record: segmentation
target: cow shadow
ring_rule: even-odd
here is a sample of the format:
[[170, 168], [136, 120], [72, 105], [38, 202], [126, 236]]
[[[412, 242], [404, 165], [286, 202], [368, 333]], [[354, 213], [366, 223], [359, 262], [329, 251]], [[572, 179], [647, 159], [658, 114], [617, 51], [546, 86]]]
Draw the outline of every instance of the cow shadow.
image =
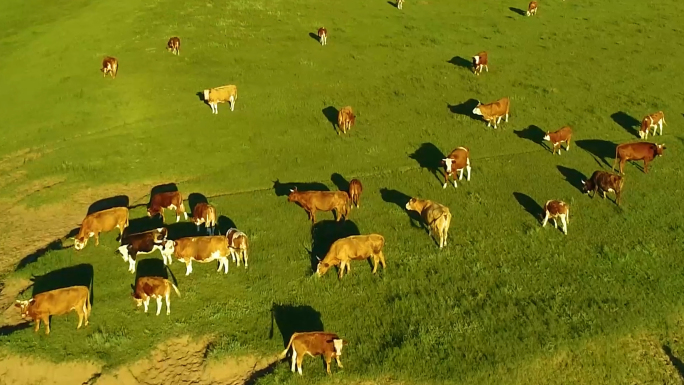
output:
[[151, 203], [152, 198], [156, 195], [161, 193], [174, 192], [179, 191], [177, 186], [176, 183], [166, 183], [168, 184], [163, 184], [155, 186], [151, 189], [150, 196], [150, 200], [147, 206]]
[[275, 333], [275, 327], [277, 327], [283, 339], [283, 347], [287, 347], [291, 338], [294, 333], [324, 331], [324, 326], [319, 312], [307, 305], [293, 305], [273, 304], [271, 310], [271, 325], [268, 339], [272, 339]]
[[130, 201], [129, 197], [125, 195], [116, 196], [102, 199], [95, 202], [90, 205], [87, 212], [87, 215], [97, 212], [103, 211], [109, 209], [119, 207], [124, 207], [128, 208]]
[[7, 325], [0, 327], [0, 336], [5, 336], [13, 333], [20, 330], [26, 329], [31, 327], [31, 323], [27, 321], [25, 321], [18, 324], [11, 325]]
[[149, 217], [145, 216], [139, 218], [129, 219], [129, 226], [125, 230], [121, 241], [124, 242], [126, 238], [133, 234], [136, 234], [167, 226], [162, 222], [161, 216]]
[[594, 159], [601, 168], [604, 164], [609, 167], [613, 166], [606, 159], [614, 157], [616, 147], [615, 143], [609, 141], [597, 139], [588, 139], [586, 140], [579, 140], [575, 142], [578, 147], [588, 152], [594, 156]]
[[386, 202], [395, 204], [408, 215], [410, 222], [412, 227], [420, 228], [424, 228], [422, 220], [419, 213], [412, 211], [406, 210], [406, 205], [412, 197], [393, 189], [382, 188], [380, 191], [382, 199]]
[[235, 222], [231, 219], [223, 215], [220, 215], [217, 219], [217, 228], [218, 234], [215, 235], [227, 234], [228, 229], [234, 228], [237, 229]]
[[558, 164], [557, 168], [559, 172], [563, 175], [568, 183], [580, 191], [582, 191], [582, 186], [583, 188], [582, 181], [586, 181], [586, 177], [582, 173], [577, 170], [559, 165]]
[[337, 173], [333, 173], [331, 176], [331, 180], [333, 184], [337, 187], [339, 191], [344, 191], [348, 192], [349, 190], [350, 182], [344, 178], [341, 174]]
[[165, 279], [169, 278], [170, 269], [164, 264], [162, 259], [156, 258], [150, 258], [144, 259], [138, 261], [137, 265], [136, 270], [135, 282], [137, 283], [138, 279], [145, 277], [160, 277]]
[[172, 240], [177, 240], [181, 238], [190, 237], [194, 237], [203, 236], [207, 233], [198, 233], [197, 228], [195, 224], [189, 221], [181, 221], [179, 222], [165, 225], [168, 231], [167, 239]]
[[663, 345], [662, 348], [663, 351], [666, 355], [671, 363], [676, 369], [680, 377], [680, 378], [684, 379], [684, 363], [678, 358], [674, 355], [670, 347], [666, 345]]
[[340, 239], [355, 235], [361, 235], [358, 227], [354, 222], [349, 220], [338, 222], [331, 220], [323, 220], [313, 225], [310, 232], [312, 241], [311, 250], [309, 251], [311, 266], [311, 272], [316, 272], [318, 264], [318, 258], [323, 259], [334, 242]]
[[16, 266], [15, 271], [21, 270], [28, 265], [35, 262], [49, 252], [67, 249], [73, 247], [73, 245], [64, 245], [64, 240], [74, 237], [79, 233], [81, 227], [75, 228], [70, 231], [63, 237], [52, 241], [45, 246], [36, 250], [33, 252], [22, 258]]
[[292, 190], [296, 187], [298, 191], [329, 191], [329, 188], [324, 184], [317, 182], [294, 182], [282, 183], [278, 180], [273, 182], [273, 188], [276, 196], [288, 196]]
[[518, 202], [527, 212], [538, 220], [540, 220], [543, 210], [541, 206], [533, 199], [529, 196], [523, 193], [518, 192], [514, 192], [513, 194], [515, 198]]
[[91, 305], [94, 305], [94, 291], [93, 287], [94, 277], [94, 270], [92, 264], [80, 264], [51, 271], [45, 274], [31, 277], [33, 283], [32, 290], [32, 296], [54, 290], [75, 286], [84, 286], [89, 288], [90, 292], [90, 299]]
[[473, 110], [479, 105], [479, 101], [475, 99], [469, 99], [468, 101], [455, 105], [446, 104], [448, 108], [452, 113], [469, 117], [474, 120], [478, 120], [481, 118], [478, 116], [473, 114]]
[[[322, 110], [322, 112], [326, 118], [332, 125], [333, 130], [337, 131], [337, 125], [338, 121], [337, 120], [339, 111], [338, 110], [338, 109], [333, 106], [328, 106]], [[318, 39], [317, 35], [316, 34], [316, 39]]]
[[513, 7], [509, 7], [509, 10], [522, 16], [526, 16], [526, 11], [518, 8]]
[[194, 208], [198, 205], [197, 204], [203, 203], [208, 204], [208, 200], [207, 197], [200, 193], [191, 193], [188, 197], [189, 214], [192, 214], [194, 212]]
[[526, 128], [519, 130], [515, 130], [513, 131], [519, 138], [528, 140], [541, 146], [552, 152], [552, 147], [546, 146], [543, 139], [546, 133], [546, 132], [539, 127], [535, 125], [531, 125]]
[[459, 67], [471, 69], [472, 70], [473, 65], [472, 61], [467, 59], [460, 56], [455, 56], [450, 60], [447, 62], [449, 63]]
[[441, 183], [440, 175], [439, 171], [441, 167], [441, 162], [445, 157], [444, 153], [432, 143], [427, 142], [420, 145], [420, 147], [413, 153], [409, 155], [410, 158], [416, 160], [421, 168], [429, 170], [437, 179]]
[[620, 111], [611, 115], [612, 120], [619, 125], [630, 134], [638, 137], [641, 122], [633, 117], [622, 111]]
[[317, 33], [310, 32], [309, 35], [310, 37], [318, 42], [320, 42], [319, 38]]

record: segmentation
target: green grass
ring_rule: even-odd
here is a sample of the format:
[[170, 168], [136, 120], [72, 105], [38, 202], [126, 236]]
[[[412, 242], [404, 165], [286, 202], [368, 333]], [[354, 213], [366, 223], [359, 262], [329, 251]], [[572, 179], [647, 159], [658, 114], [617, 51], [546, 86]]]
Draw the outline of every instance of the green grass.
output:
[[[188, 278], [181, 263], [171, 265], [183, 297], [172, 299], [172, 315], [156, 317], [134, 310], [129, 288], [134, 279], [116, 253], [115, 233], [77, 253], [71, 249], [50, 252], [13, 275], [27, 277], [78, 264], [93, 264], [94, 301], [90, 328], [76, 332], [76, 315], [54, 318], [50, 338], [26, 329], [0, 338], [1, 347], [54, 360], [96, 358], [112, 367], [147, 355], [154, 344], [185, 333], [218, 335], [210, 355], [276, 354], [283, 348], [280, 325], [272, 325], [272, 306], [301, 307], [281, 314], [285, 324], [318, 323], [350, 340], [338, 377], [347, 380], [390, 377], [406, 382], [549, 383], [543, 363], [570, 355], [569, 364], [554, 381], [595, 383], [657, 380], [651, 362], [633, 358], [622, 340], [632, 333], [650, 333], [655, 341], [681, 352], [676, 325], [681, 306], [684, 224], [679, 196], [682, 190], [682, 92], [681, 3], [669, 0], [659, 3], [599, 1], [542, 3], [537, 17], [523, 18], [508, 7], [524, 8], [527, 2], [407, 2], [400, 12], [382, 0], [324, 4], [308, 0], [280, 1], [183, 2], [75, 1], [64, 7], [8, 0], [0, 17], [0, 103], [4, 106], [1, 157], [29, 148], [42, 155], [20, 162], [26, 176], [3, 184], [0, 198], [14, 197], [29, 183], [49, 178], [64, 180], [58, 186], [26, 195], [19, 202], [32, 207], [64, 202], [84, 188], [164, 179], [177, 182], [184, 195], [199, 191], [251, 238], [249, 271], [233, 266], [227, 276], [215, 272], [215, 265], [196, 265]], [[373, 277], [366, 262], [353, 264], [351, 274], [339, 282], [333, 272], [320, 279], [311, 278], [311, 228], [302, 209], [273, 194], [273, 181], [330, 183], [332, 173], [363, 180], [362, 207], [349, 217], [360, 232], [385, 235], [388, 269]], [[558, 170], [588, 174], [606, 165], [575, 144], [559, 157], [514, 133], [533, 125], [549, 131], [571, 124], [577, 140], [600, 140], [617, 143], [636, 138], [610, 117], [620, 111], [636, 119], [658, 110], [666, 111], [666, 155], [655, 160], [648, 175], [629, 164], [623, 206], [584, 196]], [[441, 251], [393, 200], [382, 188], [447, 204], [453, 213], [449, 247]], [[443, 190], [435, 177], [410, 157], [423, 143], [435, 145], [443, 154], [462, 144], [472, 149], [473, 180]], [[489, 102], [504, 96], [511, 97], [511, 120], [497, 131], [449, 108], [473, 99]], [[517, 200], [541, 205], [548, 199], [563, 199], [571, 205], [569, 235], [544, 227]], [[239, 96], [234, 113], [221, 104], [217, 116], [194, 95], [204, 88], [237, 83]], [[358, 121], [347, 137], [336, 136], [322, 109], [353, 105]], [[456, 55], [467, 59], [482, 49], [490, 51], [490, 72], [479, 77], [449, 62]], [[283, 362], [262, 384], [301, 383]], [[105, 80], [98, 70], [103, 54], [119, 58], [119, 77]], [[325, 382], [322, 367], [308, 360], [304, 367], [308, 381]], [[183, 40], [178, 58], [163, 50], [167, 39], [175, 34]], [[330, 31], [325, 48], [307, 35], [323, 25]], [[134, 209], [131, 218], [144, 217], [144, 209]], [[606, 148], [606, 161], [612, 163], [612, 147]]]

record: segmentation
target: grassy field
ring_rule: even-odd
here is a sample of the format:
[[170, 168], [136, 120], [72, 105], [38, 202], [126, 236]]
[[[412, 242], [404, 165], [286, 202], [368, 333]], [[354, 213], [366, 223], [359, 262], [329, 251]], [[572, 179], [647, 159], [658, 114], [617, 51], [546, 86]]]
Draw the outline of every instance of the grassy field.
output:
[[[0, 337], [0, 347], [53, 360], [97, 359], [112, 367], [146, 356], [156, 343], [185, 333], [217, 335], [210, 356], [278, 354], [292, 331], [325, 328], [350, 341], [334, 377], [346, 381], [387, 378], [409, 383], [681, 383], [684, 343], [682, 308], [684, 233], [681, 204], [684, 138], [682, 131], [682, 2], [543, 1], [535, 18], [519, 15], [527, 2], [406, 1], [402, 12], [384, 0], [324, 4], [310, 0], [278, 1], [75, 1], [57, 5], [44, 1], [7, 0], [0, 17], [0, 103], [2, 110], [0, 198], [31, 208], [68, 203], [84, 189], [112, 187], [100, 199], [121, 194], [116, 186], [162, 181], [176, 183], [184, 195], [203, 193], [222, 215], [222, 230], [234, 224], [251, 237], [250, 269], [231, 266], [228, 276], [215, 272], [216, 265], [196, 265], [188, 278], [181, 262], [170, 266], [183, 298], [172, 297], [172, 315], [144, 315], [130, 300], [130, 286], [136, 279], [115, 251], [117, 233], [109, 233], [77, 254], [72, 248], [49, 251], [10, 274], [13, 278], [46, 275], [35, 291], [93, 276], [93, 309], [89, 328], [75, 331], [77, 316], [55, 317], [49, 338], [25, 328]], [[653, 162], [647, 175], [636, 165], [628, 165], [623, 205], [581, 195], [580, 180], [613, 164], [614, 144], [634, 140], [640, 118], [659, 109], [666, 113], [665, 155]], [[322, 254], [334, 237], [374, 232], [386, 237], [387, 269], [372, 277], [368, 263], [354, 263], [351, 274], [339, 282], [333, 271], [319, 280], [312, 276], [312, 254]], [[355, 176], [365, 184], [360, 206], [343, 226], [333, 224], [331, 214], [321, 214], [313, 230], [303, 209], [288, 203], [279, 183], [308, 183], [334, 190]], [[448, 248], [441, 250], [402, 208], [412, 195], [449, 205], [453, 215]], [[472, 180], [443, 190], [433, 171], [436, 161], [458, 145], [471, 148]], [[476, 100], [490, 102], [505, 96], [511, 97], [511, 119], [496, 131], [469, 114]], [[310, 358], [304, 363], [305, 381], [292, 375], [286, 362], [258, 381], [264, 384], [327, 382], [324, 370]], [[561, 199], [571, 204], [569, 235], [539, 223], [540, 207], [548, 199]], [[223, 103], [217, 116], [196, 96], [202, 89], [233, 83], [240, 89], [234, 113]], [[570, 151], [554, 157], [541, 142], [541, 132], [556, 129], [571, 124], [576, 134]], [[358, 123], [346, 137], [334, 134], [330, 112], [347, 105], [354, 107]], [[466, 62], [481, 49], [490, 52], [490, 72], [476, 78]], [[98, 69], [104, 54], [119, 58], [119, 76], [103, 79]], [[139, 261], [139, 275], [164, 271], [157, 253]], [[180, 57], [164, 51], [166, 40], [177, 34], [182, 40]], [[173, 237], [194, 234], [193, 224], [169, 224]], [[324, 25], [330, 33], [325, 48], [309, 35]], [[143, 218], [131, 222], [137, 230], [157, 225]], [[147, 202], [145, 189], [131, 197], [131, 205]], [[144, 206], [131, 210], [131, 218], [145, 217]]]

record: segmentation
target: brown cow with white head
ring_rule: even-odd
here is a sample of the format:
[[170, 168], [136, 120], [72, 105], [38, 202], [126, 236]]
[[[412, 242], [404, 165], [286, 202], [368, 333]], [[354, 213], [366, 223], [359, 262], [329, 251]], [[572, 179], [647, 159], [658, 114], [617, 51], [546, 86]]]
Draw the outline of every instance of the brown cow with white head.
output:
[[453, 184], [455, 188], [457, 188], [456, 173], [460, 171], [459, 180], [462, 180], [464, 171], [467, 170], [467, 180], [470, 181], [471, 168], [470, 164], [469, 149], [465, 147], [458, 147], [451, 152], [446, 158], [441, 160], [441, 165], [444, 169], [443, 172], [445, 180], [442, 188], [446, 188], [450, 176], [453, 180]]
[[510, 110], [510, 101], [508, 97], [504, 97], [494, 102], [487, 104], [483, 104], [479, 103], [477, 107], [473, 109], [473, 114], [483, 116], [489, 127], [493, 124], [495, 130], [503, 117], [507, 123]]
[[548, 200], [544, 206], [544, 210], [545, 216], [543, 220], [542, 227], [545, 227], [549, 219], [552, 219], [554, 223], [554, 227], [558, 229], [556, 217], [560, 219], [563, 227], [562, 230], [565, 235], [567, 235], [567, 224], [569, 224], [569, 206], [564, 202], [557, 200]]
[[327, 44], [327, 29], [323, 27], [322, 27], [318, 29], [318, 37], [320, 42], [322, 46]]
[[[342, 133], [346, 134], [349, 129], [355, 124], [355, 116], [353, 113], [351, 106], [346, 106], [339, 110], [338, 115], [338, 126]], [[339, 135], [339, 130], [338, 133]]]
[[158, 193], [152, 196], [147, 213], [150, 218], [160, 214], [163, 222], [165, 220], [164, 215], [164, 210], [167, 209], [176, 211], [178, 223], [180, 220], [180, 216], [182, 213], [187, 221], [188, 215], [185, 209], [182, 194], [178, 191], [173, 191], [171, 192], [166, 192]]
[[482, 71], [484, 68], [488, 73], [488, 55], [486, 51], [481, 51], [476, 55], [472, 57], [473, 67], [473, 72], [477, 75], [479, 75]]
[[105, 77], [109, 73], [113, 79], [115, 78], [118, 72], [118, 61], [116, 58], [107, 56], [103, 59], [102, 65], [101, 72], [103, 72], [103, 77]]
[[552, 150], [552, 154], [555, 154], [557, 150], [559, 155], [561, 154], [561, 145], [564, 141], [566, 145], [565, 150], [569, 151], [572, 135], [573, 133], [571, 127], [565, 126], [560, 129], [554, 132], [547, 132], [543, 139], [551, 142], [553, 146]]
[[659, 127], [660, 131], [659, 132], [662, 137], [663, 124], [666, 124], [663, 111], [659, 111], [649, 115], [644, 118], [641, 123], [641, 127], [639, 133], [639, 137], [644, 140], [648, 138], [650, 128], [653, 128], [653, 136], [655, 136]]
[[526, 13], [526, 16], [536, 15], [537, 11], [538, 5], [537, 1], [531, 1], [528, 6], [528, 9]]
[[342, 353], [342, 347], [348, 343], [339, 337], [336, 333], [324, 332], [305, 332], [301, 333], [294, 333], [291, 337], [286, 349], [277, 357], [281, 360], [285, 358], [291, 347], [292, 349], [292, 362], [291, 369], [293, 373], [297, 369], [299, 374], [302, 375], [302, 363], [303, 359], [307, 354], [313, 357], [321, 355], [325, 358], [327, 374], [331, 374], [330, 368], [330, 364], [333, 358], [336, 360], [338, 367], [343, 367], [339, 359]]
[[236, 262], [238, 267], [240, 266], [241, 259], [244, 263], [245, 269], [247, 269], [248, 265], [248, 239], [246, 234], [234, 228], [230, 228], [226, 234], [226, 238], [228, 246], [233, 262]]

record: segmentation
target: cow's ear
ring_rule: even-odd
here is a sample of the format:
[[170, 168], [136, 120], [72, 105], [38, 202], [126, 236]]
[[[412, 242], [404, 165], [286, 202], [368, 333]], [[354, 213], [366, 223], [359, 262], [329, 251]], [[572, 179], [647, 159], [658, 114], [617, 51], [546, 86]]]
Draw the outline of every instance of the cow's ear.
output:
[[328, 266], [329, 268], [329, 264], [327, 263], [323, 263], [323, 266], [327, 268]]

